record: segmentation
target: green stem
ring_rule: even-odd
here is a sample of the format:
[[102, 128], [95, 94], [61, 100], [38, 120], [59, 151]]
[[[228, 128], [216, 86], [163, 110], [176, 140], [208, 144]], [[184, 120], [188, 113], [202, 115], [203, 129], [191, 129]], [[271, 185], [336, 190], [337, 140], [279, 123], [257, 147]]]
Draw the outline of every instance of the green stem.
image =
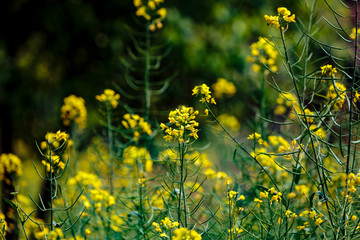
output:
[[[290, 61], [287, 49], [285, 42], [284, 33], [280, 27], [280, 33], [283, 46], [285, 54], [285, 58], [288, 69], [290, 76], [292, 79], [293, 83], [296, 93], [298, 99], [298, 103], [301, 111], [300, 115], [305, 117], [304, 118], [306, 129], [308, 133], [311, 143], [312, 148], [314, 151], [315, 164], [319, 179], [319, 185], [320, 183], [322, 193], [326, 196], [325, 191], [327, 187], [327, 185], [326, 181], [323, 181], [320, 170], [319, 165], [319, 160], [317, 155], [315, 152], [315, 145], [312, 136], [309, 123], [306, 116], [305, 116], [304, 109], [298, 87], [296, 82], [296, 78]], [[332, 218], [331, 212], [327, 201], [326, 200], [325, 205], [326, 205], [329, 218], [332, 227], [334, 227], [334, 224]], [[333, 232], [334, 236], [335, 238], [335, 232], [334, 234]]]
[[50, 171], [50, 179], [49, 177], [50, 185], [50, 222], [50, 231], [53, 231], [54, 214], [53, 211], [53, 172], [52, 157], [51, 153], [52, 155], [51, 144], [53, 143], [50, 143], [49, 146], [49, 153]]
[[224, 131], [231, 139], [236, 145], [238, 147], [249, 157], [254, 160], [259, 167], [265, 172], [272, 182], [277, 190], [280, 191], [280, 190], [276, 182], [272, 177], [267, 169], [263, 167], [259, 161], [254, 157], [250, 154], [250, 152], [245, 149], [236, 139], [231, 136], [231, 135], [224, 126], [220, 123], [215, 115], [210, 108], [206, 102], [205, 101], [205, 105], [211, 115], [214, 119]]
[[185, 145], [186, 144], [183, 143], [179, 144], [180, 150], [180, 173], [179, 192], [178, 211], [178, 221], [180, 225], [181, 223], [181, 211], [182, 213], [181, 203], [183, 204], [184, 218], [184, 220], [183, 227], [187, 228], [187, 217], [186, 200], [184, 184], [184, 180], [185, 174], [184, 176], [185, 161], [184, 157], [185, 153]]
[[261, 104], [260, 109], [261, 107], [261, 134], [264, 140], [265, 139], [266, 141], [267, 137], [265, 131], [265, 120], [264, 120], [266, 117], [265, 110], [266, 112], [265, 99], [265, 75], [263, 72], [263, 75], [261, 83]]
[[151, 42], [150, 37], [149, 22], [146, 26], [146, 30], [145, 35], [146, 39], [144, 40], [146, 41], [145, 44], [146, 49], [145, 50], [145, 71], [144, 75], [145, 87], [145, 114], [144, 118], [148, 123], [149, 119], [149, 113], [151, 102], [151, 98], [150, 79], [150, 54], [151, 56], [150, 51]]
[[114, 189], [113, 184], [114, 166], [113, 146], [113, 139], [112, 124], [111, 107], [109, 102], [106, 102], [107, 117], [107, 121], [108, 139], [109, 144], [110, 162], [110, 172], [109, 176], [110, 188], [110, 194], [113, 195]]

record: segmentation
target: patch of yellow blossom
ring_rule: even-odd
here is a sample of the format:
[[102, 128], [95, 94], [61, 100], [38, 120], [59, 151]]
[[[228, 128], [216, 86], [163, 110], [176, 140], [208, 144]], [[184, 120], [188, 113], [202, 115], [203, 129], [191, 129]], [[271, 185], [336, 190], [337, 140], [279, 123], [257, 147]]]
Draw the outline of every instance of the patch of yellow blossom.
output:
[[123, 163], [129, 165], [133, 166], [137, 168], [141, 163], [143, 167], [143, 169], [147, 172], [152, 172], [153, 168], [153, 162], [150, 155], [149, 151], [142, 147], [130, 146], [124, 149], [123, 155]]
[[175, 124], [176, 128], [169, 127], [162, 123], [160, 125], [162, 131], [165, 131], [166, 135], [164, 137], [165, 141], [169, 141], [174, 140], [180, 143], [189, 142], [189, 138], [192, 137], [195, 139], [199, 138], [197, 132], [200, 130], [196, 128], [199, 126], [199, 123], [195, 121], [196, 115], [200, 114], [196, 109], [196, 111], [191, 107], [182, 106], [170, 112], [168, 118], [171, 124]]
[[216, 104], [216, 103], [215, 99], [211, 96], [211, 92], [209, 87], [206, 84], [202, 84], [202, 85], [195, 86], [192, 91], [192, 95], [195, 95], [196, 97], [200, 97], [200, 102], [205, 103], [205, 102], [208, 103]]
[[164, 26], [163, 25], [162, 21], [166, 18], [167, 14], [167, 12], [166, 8], [162, 7], [160, 7], [160, 4], [164, 2], [164, 0], [134, 0], [133, 2], [135, 7], [137, 8], [136, 13], [137, 16], [142, 17], [148, 21], [149, 23], [149, 28], [151, 31], [155, 31], [156, 29], [160, 29]]
[[325, 139], [327, 135], [325, 130], [321, 127], [317, 127], [315, 124], [311, 124], [313, 125], [310, 125], [309, 129], [311, 130], [314, 135], [321, 139]]
[[224, 78], [218, 78], [216, 84], [215, 82], [212, 86], [213, 91], [214, 89], [214, 94], [216, 98], [220, 98], [224, 95], [226, 95], [228, 97], [232, 97], [237, 91], [237, 90], [234, 84]]
[[2, 179], [3, 178], [5, 174], [14, 174], [18, 176], [22, 175], [22, 163], [19, 157], [14, 154], [10, 153], [6, 154], [7, 153], [2, 153], [0, 156], [0, 179]]
[[322, 66], [321, 69], [321, 75], [325, 77], [331, 77], [335, 78], [335, 75], [337, 72], [336, 68], [329, 64]]
[[121, 227], [120, 227], [124, 222], [121, 216], [120, 216], [116, 214], [111, 214], [110, 218], [111, 222], [110, 227], [113, 231], [118, 232], [122, 231], [121, 230]]
[[309, 223], [308, 222], [304, 222], [304, 225], [299, 226], [297, 227], [298, 231], [306, 230], [309, 226]]
[[8, 228], [7, 223], [5, 220], [5, 216], [1, 211], [0, 214], [0, 230], [1, 232], [5, 237], [7, 229]]
[[63, 239], [64, 236], [62, 230], [60, 228], [56, 228], [52, 231], [50, 231], [46, 226], [44, 229], [40, 231], [36, 231], [34, 234], [36, 239], [42, 240], [43, 239], [50, 240], [54, 240]]
[[82, 171], [78, 171], [76, 176], [68, 180], [68, 185], [71, 186], [77, 185], [82, 187], [83, 188], [87, 189], [91, 187], [96, 189], [102, 187], [102, 183], [98, 176], [95, 174], [89, 173]]
[[[179, 226], [179, 223], [175, 221], [174, 222], [172, 221], [167, 217], [165, 217], [165, 218], [161, 220], [160, 224], [156, 222], [153, 222], [152, 225], [155, 229], [156, 232], [158, 233], [160, 237], [168, 238], [168, 237], [164, 231], [163, 233], [163, 228], [165, 231], [168, 230], [175, 228]], [[184, 238], [187, 239], [189, 238]]]
[[120, 99], [120, 95], [116, 93], [115, 92], [114, 90], [110, 89], [105, 89], [103, 94], [97, 95], [96, 96], [96, 100], [97, 100], [104, 103], [110, 104], [113, 107], [111, 108], [115, 108], [117, 107], [119, 103], [118, 100]]
[[[315, 228], [316, 227], [320, 225], [320, 224], [324, 222], [323, 218], [322, 220], [323, 214], [321, 214], [315, 213], [317, 212], [313, 210], [309, 211], [306, 210], [299, 214], [300, 217], [305, 217], [309, 219], [310, 221], [314, 221]], [[299, 228], [298, 226], [298, 230], [300, 231]], [[300, 229], [303, 229], [301, 226]]]
[[[112, 206], [115, 205], [116, 201], [115, 197], [114, 196], [109, 194], [106, 190], [100, 189], [91, 189], [90, 192], [90, 198], [93, 203], [94, 201], [93, 207], [94, 205], [95, 211], [96, 213], [100, 213], [103, 205], [107, 208]], [[83, 198], [84, 204], [86, 208], [86, 198]]]
[[287, 109], [290, 109], [289, 114], [289, 118], [293, 120], [297, 120], [297, 115], [300, 115], [301, 113], [301, 109], [299, 104], [297, 100], [293, 94], [291, 93], [279, 93], [279, 95], [277, 99], [276, 100], [277, 105], [274, 111], [274, 114], [277, 115], [282, 115], [286, 113]]
[[336, 83], [331, 85], [328, 89], [326, 97], [329, 101], [333, 102], [334, 109], [336, 110], [340, 109], [345, 101], [346, 97], [346, 88], [343, 84], [336, 82]]
[[264, 16], [265, 20], [269, 26], [275, 26], [276, 28], [280, 28], [280, 26], [283, 31], [285, 30], [285, 25], [287, 28], [288, 23], [295, 22], [295, 14], [290, 15], [292, 14], [291, 13], [287, 8], [283, 7], [280, 7], [276, 10], [278, 11], [278, 15], [276, 16], [270, 16], [266, 15]]
[[50, 145], [55, 149], [57, 148], [63, 143], [66, 141], [67, 141], [67, 146], [72, 145], [72, 141], [68, 138], [70, 138], [70, 135], [65, 132], [61, 132], [60, 130], [55, 133], [52, 132], [48, 132], [45, 136], [45, 140], [47, 141], [42, 141], [40, 144], [40, 148], [43, 150], [47, 150], [49, 144]]
[[248, 137], [248, 139], [253, 140], [254, 142], [258, 142], [261, 146], [263, 143], [263, 141], [261, 137], [261, 134], [260, 134], [256, 132], [253, 133], [255, 134], [250, 134]]
[[82, 129], [86, 127], [87, 113], [87, 111], [85, 105], [85, 101], [83, 98], [75, 96], [76, 95], [71, 95], [65, 98], [64, 99], [64, 104], [61, 108], [61, 117], [65, 126], [70, 126], [71, 122], [74, 120], [76, 124], [78, 124], [79, 128]]
[[164, 209], [165, 205], [164, 203], [164, 199], [168, 199], [170, 195], [171, 194], [167, 191], [163, 190], [155, 190], [157, 191], [153, 194], [152, 194], [150, 202], [152, 208], [163, 209]]
[[176, 162], [179, 158], [177, 151], [172, 150], [174, 149], [168, 148], [164, 150], [159, 153], [158, 159], [162, 162]]
[[166, 217], [160, 221], [162, 222], [160, 223], [163, 228], [167, 229], [171, 229], [179, 226], [179, 223], [175, 221], [173, 222], [167, 217]]
[[194, 230], [189, 230], [186, 228], [179, 228], [174, 231], [174, 235], [171, 240], [185, 240], [183, 239], [190, 240], [201, 240], [202, 238], [200, 234], [199, 234]]
[[217, 117], [219, 122], [226, 128], [233, 132], [236, 132], [240, 130], [240, 123], [236, 117], [232, 115], [227, 114], [225, 113], [226, 114], [221, 114]]
[[289, 210], [285, 210], [285, 214], [287, 218], [289, 218], [293, 219], [297, 217], [298, 217], [296, 213], [294, 213], [288, 209]]
[[130, 129], [135, 132], [133, 137], [134, 141], [138, 141], [138, 140], [140, 136], [140, 132], [145, 133], [150, 136], [152, 134], [151, 125], [147, 122], [143, 118], [136, 114], [131, 114], [127, 113], [123, 116], [124, 120], [121, 121], [122, 125], [127, 129]]
[[[245, 231], [241, 228], [237, 227], [230, 229], [228, 229], [228, 232], [229, 236], [231, 232], [235, 237], [235, 239], [239, 238], [238, 235], [239, 235], [243, 232]], [[231, 240], [230, 237], [227, 239]]]
[[262, 37], [259, 37], [258, 41], [250, 45], [251, 55], [247, 56], [247, 60], [248, 62], [252, 62], [253, 64], [251, 68], [254, 72], [258, 72], [261, 70], [261, 66], [266, 65], [271, 71], [276, 72], [278, 69], [276, 65], [276, 61], [278, 54], [278, 52], [274, 46], [274, 43], [266, 38]]
[[268, 188], [269, 193], [271, 193], [273, 195], [270, 201], [272, 202], [276, 201], [277, 202], [281, 202], [282, 198], [282, 193], [277, 191], [276, 191], [274, 187], [273, 187], [269, 189]]
[[[355, 40], [356, 38], [356, 27], [354, 27], [349, 35], [350, 37], [350, 39]], [[359, 36], [360, 30], [359, 28], [357, 31]]]
[[235, 199], [238, 193], [238, 192], [232, 190], [228, 192], [227, 197], [230, 201], [231, 200]]

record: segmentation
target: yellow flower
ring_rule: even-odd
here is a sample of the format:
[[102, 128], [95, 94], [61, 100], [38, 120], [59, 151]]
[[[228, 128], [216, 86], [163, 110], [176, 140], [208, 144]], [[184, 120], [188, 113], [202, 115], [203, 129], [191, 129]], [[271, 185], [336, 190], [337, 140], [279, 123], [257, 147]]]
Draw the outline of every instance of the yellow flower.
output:
[[261, 134], [258, 134], [256, 131], [254, 134], [250, 134], [248, 137], [248, 139], [256, 141], [261, 145], [263, 144], [263, 140], [261, 138]]
[[170, 112], [168, 118], [170, 122], [175, 125], [175, 128], [169, 127], [162, 123], [160, 126], [165, 133], [164, 139], [167, 141], [176, 140], [180, 143], [184, 143], [186, 138], [188, 142], [189, 140], [188, 138], [192, 137], [195, 139], [199, 138], [197, 132], [200, 130], [196, 128], [199, 126], [199, 123], [195, 121], [196, 115], [200, 114], [196, 109], [196, 111], [191, 107], [187, 107], [183, 106]]
[[216, 104], [215, 99], [211, 96], [211, 92], [209, 87], [205, 84], [201, 84], [203, 85], [195, 86], [194, 89], [191, 91], [193, 92], [192, 95], [199, 96], [200, 96], [200, 102], [205, 103], [205, 102], [209, 103]]
[[251, 55], [247, 57], [247, 61], [251, 62], [253, 63], [252, 68], [253, 72], [258, 72], [261, 70], [261, 66], [266, 65], [270, 70], [275, 71], [277, 70], [277, 67], [275, 66], [277, 57], [278, 56], [278, 52], [274, 46], [274, 43], [266, 38], [262, 37], [259, 37], [257, 42], [255, 42], [250, 45]]
[[283, 7], [280, 7], [276, 10], [278, 10], [278, 16], [271, 16], [265, 15], [265, 20], [269, 26], [276, 26], [274, 27], [279, 28], [281, 27], [282, 30], [284, 30], [288, 23], [295, 22], [295, 14], [290, 15], [292, 14], [291, 13], [287, 8]]
[[315, 227], [319, 226], [320, 224], [324, 222], [321, 218], [317, 218], [315, 222]]
[[322, 76], [336, 77], [335, 76], [335, 75], [337, 72], [336, 68], [333, 68], [332, 65], [328, 64], [321, 67], [321, 72]]
[[160, 17], [161, 19], [165, 19], [166, 15], [167, 15], [167, 11], [166, 8], [161, 8], [156, 12]]
[[185, 228], [179, 228], [174, 231], [174, 235], [171, 240], [201, 240], [202, 238], [200, 234], [199, 234], [194, 230], [189, 230]]
[[229, 191], [228, 193], [228, 197], [229, 199], [233, 199], [237, 196], [238, 192], [234, 191]]
[[216, 98], [220, 98], [224, 95], [228, 95], [226, 96], [231, 97], [236, 93], [237, 90], [235, 86], [232, 82], [227, 81], [225, 78], [218, 78], [216, 83], [213, 84], [212, 87], [214, 89], [214, 93]]
[[231, 115], [226, 114], [222, 114], [218, 116], [218, 120], [224, 127], [229, 129], [230, 130], [235, 132], [240, 130], [240, 123], [236, 117]]
[[85, 107], [85, 103], [84, 99], [80, 97], [76, 97], [75, 95], [71, 95], [65, 98], [64, 99], [64, 104], [61, 108], [61, 117], [65, 126], [70, 126], [72, 120], [76, 121], [75, 122], [81, 129], [86, 127], [87, 113], [87, 111]]
[[0, 179], [2, 179], [4, 174], [8, 173], [9, 174], [13, 173], [17, 175], [18, 176], [22, 175], [22, 163], [19, 157], [11, 153], [6, 154], [4, 153], [0, 155]]
[[346, 88], [343, 84], [336, 82], [336, 83], [331, 85], [328, 90], [326, 97], [329, 101], [332, 101], [334, 105], [334, 109], [336, 110], [340, 109], [345, 101], [346, 95]]
[[118, 105], [118, 100], [120, 99], [120, 95], [116, 93], [115, 92], [114, 90], [110, 89], [105, 89], [103, 94], [99, 95], [96, 95], [96, 99], [101, 102], [110, 103], [110, 105], [114, 108], [116, 108]]
[[166, 229], [171, 229], [179, 226], [179, 223], [175, 221], [173, 222], [167, 217], [165, 217], [165, 218], [161, 220], [161, 225]]

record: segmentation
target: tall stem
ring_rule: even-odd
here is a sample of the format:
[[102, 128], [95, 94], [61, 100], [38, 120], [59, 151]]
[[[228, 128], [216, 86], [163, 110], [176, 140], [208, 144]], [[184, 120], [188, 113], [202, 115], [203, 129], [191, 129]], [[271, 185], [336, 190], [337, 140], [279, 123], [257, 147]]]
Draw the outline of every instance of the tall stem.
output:
[[[185, 161], [184, 157], [185, 153], [185, 145], [186, 144], [182, 143], [180, 145], [179, 143], [180, 151], [180, 173], [179, 192], [178, 211], [178, 222], [181, 223], [181, 212], [184, 211], [184, 220], [183, 227], [187, 228], [187, 218], [186, 199], [184, 184], [185, 178], [184, 172], [185, 170]], [[183, 205], [183, 210], [181, 206], [181, 205]]]
[[111, 107], [109, 102], [106, 103], [107, 116], [107, 120], [108, 138], [109, 145], [110, 161], [110, 172], [109, 176], [110, 188], [110, 194], [113, 195], [114, 189], [113, 184], [114, 166], [113, 146], [113, 139], [112, 124]]
[[50, 176], [49, 180], [50, 182], [50, 231], [53, 231], [53, 224], [54, 220], [53, 211], [53, 170], [52, 157], [51, 142], [49, 145], [49, 152]]
[[145, 52], [145, 71], [144, 75], [145, 87], [145, 114], [144, 118], [147, 122], [149, 119], [149, 113], [151, 102], [151, 98], [150, 79], [150, 50], [151, 42], [150, 35], [149, 24], [146, 25], [145, 40], [146, 47]]

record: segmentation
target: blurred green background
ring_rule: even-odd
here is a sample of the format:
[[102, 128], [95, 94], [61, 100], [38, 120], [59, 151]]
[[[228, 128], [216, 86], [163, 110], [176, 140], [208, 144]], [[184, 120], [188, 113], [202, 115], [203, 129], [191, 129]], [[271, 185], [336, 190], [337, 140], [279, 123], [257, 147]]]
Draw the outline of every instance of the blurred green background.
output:
[[[88, 122], [89, 130], [96, 125], [97, 106], [95, 95], [101, 93], [104, 88], [113, 88], [114, 82], [126, 89], [125, 68], [120, 59], [128, 59], [127, 49], [135, 47], [128, 28], [144, 33], [144, 25], [135, 15], [135, 8], [132, 1], [111, 0], [107, 1], [83, 0], [15, 0], [2, 2], [0, 18], [0, 103], [1, 107], [0, 130], [0, 152], [15, 152], [21, 156], [30, 151], [36, 152], [34, 141], [40, 141], [46, 132], [63, 129], [60, 117], [60, 109], [64, 97], [73, 94], [85, 98], [89, 116]], [[296, 9], [293, 1], [283, 1], [245, 0], [240, 1], [230, 0], [217, 1], [213, 0], [183, 1], [165, 1], [164, 5], [168, 10], [168, 15], [163, 28], [154, 35], [155, 40], [171, 50], [163, 66], [164, 71], [159, 77], [177, 75], [165, 93], [153, 99], [152, 108], [155, 112], [167, 111], [176, 107], [180, 104], [192, 104], [191, 89], [196, 85], [204, 82], [210, 85], [219, 77], [223, 77], [237, 84], [236, 102], [226, 98], [221, 104], [224, 113], [229, 111], [243, 121], [255, 113], [259, 85], [256, 78], [249, 72], [245, 57], [249, 54], [249, 45], [261, 35], [267, 35], [270, 31], [263, 18], [264, 14], [276, 14], [277, 6], [285, 6], [295, 13]], [[139, 109], [143, 107], [142, 101], [133, 101], [122, 96], [121, 100], [130, 106]], [[230, 110], [228, 106], [227, 102], [232, 102]]]

